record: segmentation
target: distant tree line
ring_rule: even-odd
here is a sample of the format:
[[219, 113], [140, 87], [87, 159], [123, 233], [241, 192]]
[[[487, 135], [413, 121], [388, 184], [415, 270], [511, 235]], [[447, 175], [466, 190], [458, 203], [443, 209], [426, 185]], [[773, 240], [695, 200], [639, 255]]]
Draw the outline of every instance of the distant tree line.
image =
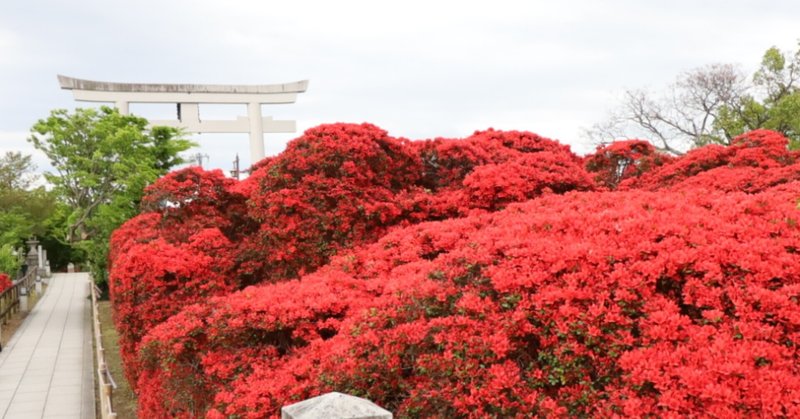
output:
[[66, 264], [69, 259], [77, 256], [67, 247], [62, 245], [56, 240], [50, 240], [55, 236], [66, 208], [59, 202], [55, 193], [46, 189], [42, 182], [37, 182], [36, 168], [31, 160], [31, 156], [16, 152], [6, 152], [0, 159], [0, 272], [13, 277], [20, 268], [20, 254], [26, 238], [34, 235], [40, 238], [49, 249], [58, 250], [51, 253], [54, 265]]

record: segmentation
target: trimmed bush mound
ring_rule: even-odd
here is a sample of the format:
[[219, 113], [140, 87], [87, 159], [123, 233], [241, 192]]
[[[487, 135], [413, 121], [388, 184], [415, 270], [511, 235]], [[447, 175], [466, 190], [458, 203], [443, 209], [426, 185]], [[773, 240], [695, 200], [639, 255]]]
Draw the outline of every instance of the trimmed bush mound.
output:
[[729, 147], [704, 147], [679, 158], [660, 155], [644, 141], [628, 141], [602, 147], [583, 159], [556, 142], [525, 132], [482, 131], [464, 139], [407, 140], [394, 138], [373, 125], [332, 124], [313, 128], [291, 143], [281, 155], [261, 161], [249, 179], [238, 182], [194, 168], [172, 173], [150, 188], [144, 212], [113, 234], [110, 286], [128, 376], [138, 389], [140, 417], [259, 417], [277, 415], [283, 405], [334, 390], [365, 397], [403, 417], [630, 416], [800, 416], [800, 361], [800, 226], [800, 161], [780, 134], [761, 130], [742, 135]]

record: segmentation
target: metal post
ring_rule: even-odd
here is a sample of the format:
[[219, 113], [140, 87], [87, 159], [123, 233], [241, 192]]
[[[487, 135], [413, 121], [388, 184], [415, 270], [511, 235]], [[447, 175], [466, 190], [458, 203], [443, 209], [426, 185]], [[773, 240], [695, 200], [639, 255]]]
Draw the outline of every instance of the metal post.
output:
[[237, 152], [234, 162], [233, 160], [233, 170], [231, 170], [231, 176], [238, 180], [240, 179], [240, 160]]

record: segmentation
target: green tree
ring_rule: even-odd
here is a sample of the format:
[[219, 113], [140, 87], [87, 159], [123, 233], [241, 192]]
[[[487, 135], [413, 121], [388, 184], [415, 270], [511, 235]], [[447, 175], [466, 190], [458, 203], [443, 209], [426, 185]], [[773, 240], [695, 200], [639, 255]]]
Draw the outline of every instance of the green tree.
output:
[[52, 213], [56, 204], [55, 195], [47, 191], [43, 186], [33, 188], [36, 177], [34, 173], [35, 168], [31, 161], [31, 157], [17, 152], [8, 152], [0, 158], [0, 245], [19, 246], [25, 238], [34, 235], [42, 235], [47, 231], [46, 222]]
[[754, 73], [752, 93], [744, 94], [734, 106], [724, 106], [715, 122], [716, 127], [724, 131], [727, 136], [732, 137], [756, 128], [767, 128], [781, 132], [789, 138], [794, 149], [800, 146], [800, 85], [800, 46], [794, 54], [784, 53], [775, 47], [768, 49], [762, 58], [760, 68]]
[[16, 275], [20, 267], [20, 261], [17, 255], [13, 253], [15, 252], [13, 245], [8, 244], [0, 245], [0, 273], [4, 273], [13, 279]]
[[31, 156], [25, 155], [19, 152], [6, 152], [4, 156], [0, 157], [0, 190], [27, 189], [34, 183], [34, 177], [33, 173], [35, 168], [31, 160]]
[[123, 222], [136, 214], [145, 187], [174, 166], [183, 162], [178, 154], [192, 147], [193, 143], [183, 138], [179, 130], [166, 127], [149, 127], [146, 119], [136, 116], [120, 114], [115, 108], [104, 107], [97, 109], [78, 109], [72, 113], [65, 110], [53, 110], [48, 118], [40, 120], [33, 126], [29, 141], [49, 158], [55, 172], [44, 174], [55, 193], [69, 208], [64, 225], [63, 240], [86, 252], [91, 267], [97, 281], [104, 283], [108, 240], [112, 231]]

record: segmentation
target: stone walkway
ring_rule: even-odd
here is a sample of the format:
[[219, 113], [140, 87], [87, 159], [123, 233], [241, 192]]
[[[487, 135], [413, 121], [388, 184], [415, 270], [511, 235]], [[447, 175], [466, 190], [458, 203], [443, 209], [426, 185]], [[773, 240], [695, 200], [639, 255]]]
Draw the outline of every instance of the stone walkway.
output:
[[54, 274], [44, 295], [22, 324], [6, 347], [0, 353], [0, 416], [10, 419], [45, 418], [65, 418], [90, 419], [95, 417], [92, 345], [91, 308], [89, 275], [85, 273], [70, 274]]

